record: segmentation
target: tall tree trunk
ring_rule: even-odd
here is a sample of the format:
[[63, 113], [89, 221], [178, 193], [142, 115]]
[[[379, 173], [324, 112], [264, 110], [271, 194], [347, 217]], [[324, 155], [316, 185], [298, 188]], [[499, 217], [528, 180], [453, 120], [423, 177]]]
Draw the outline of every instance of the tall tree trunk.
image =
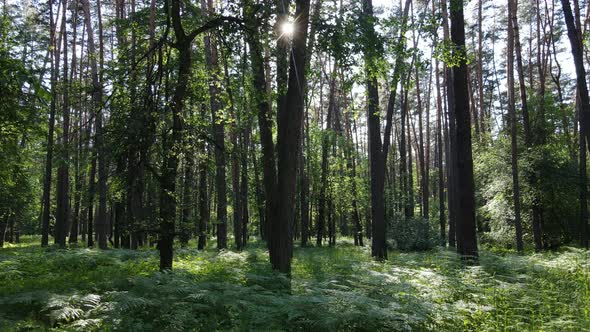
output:
[[362, 4], [364, 18], [367, 22], [364, 33], [366, 41], [364, 45], [365, 71], [367, 78], [367, 115], [369, 150], [370, 180], [371, 214], [372, 220], [372, 243], [371, 254], [378, 259], [387, 259], [387, 248], [385, 235], [386, 229], [384, 203], [384, 181], [385, 165], [383, 161], [379, 104], [377, 76], [374, 70], [378, 55], [376, 47], [377, 40], [376, 35], [372, 21], [374, 20], [372, 0], [364, 0]]
[[[447, 99], [446, 108], [446, 140], [448, 149], [447, 154], [447, 162], [448, 166], [447, 177], [449, 229], [448, 237], [449, 247], [456, 247], [457, 235], [456, 233], [459, 203], [459, 189], [456, 180], [456, 148], [457, 148], [455, 108], [455, 93], [453, 83], [453, 71], [449, 66], [445, 64], [444, 69], [445, 74], [444, 79]], [[447, 3], [442, 4], [443, 27], [444, 41], [450, 41], [450, 32], [448, 23], [449, 19]]]
[[[583, 46], [580, 30], [581, 31], [580, 27], [576, 27], [569, 0], [561, 0], [562, 5], [573, 57], [576, 70], [577, 86], [580, 101], [579, 106], [579, 110], [580, 140], [585, 140], [585, 144], [579, 144], [590, 150], [590, 101], [586, 79], [586, 71], [584, 67]], [[588, 247], [589, 228], [587, 217], [587, 212], [584, 216], [584, 206], [587, 210], [587, 194], [584, 195], [585, 190], [587, 193], [587, 174], [586, 170], [582, 168], [582, 163], [585, 163], [586, 157], [580, 152], [580, 161], [581, 190], [580, 197], [583, 201], [581, 204], [581, 227], [580, 231], [582, 232], [581, 238], [582, 246]], [[584, 162], [582, 162], [582, 157], [584, 157]]]
[[[198, 205], [199, 213], [198, 236], [198, 249], [202, 250], [206, 247], [207, 233], [207, 227], [209, 220], [208, 195], [207, 186], [208, 171], [207, 152], [204, 153], [205, 157], [199, 162], [199, 188]], [[203, 151], [206, 151], [205, 146], [203, 143]], [[204, 118], [204, 109], [201, 114]]]
[[[533, 145], [533, 139], [530, 126], [528, 101], [525, 80], [525, 76], [522, 59], [522, 52], [517, 14], [518, 4], [516, 0], [515, 0], [513, 4], [514, 9], [511, 16], [512, 26], [514, 33], [514, 43], [518, 75], [519, 77], [519, 85], [521, 100], [525, 147], [528, 149], [532, 149]], [[530, 187], [533, 188], [532, 209], [532, 215], [533, 237], [536, 250], [541, 250], [543, 246], [542, 235], [543, 233], [541, 225], [541, 211], [540, 200], [535, 191], [537, 179], [533, 172], [527, 179]]]
[[335, 96], [336, 90], [336, 76], [337, 66], [335, 61], [332, 73], [332, 80], [330, 84], [329, 101], [327, 118], [326, 123], [326, 129], [322, 134], [321, 167], [320, 184], [320, 188], [318, 206], [317, 236], [316, 241], [316, 246], [321, 246], [323, 237], [325, 236], [326, 218], [326, 208], [328, 207], [326, 203], [326, 192], [328, 185], [328, 155], [331, 141], [330, 137], [332, 128], [332, 120], [334, 109], [336, 106]]
[[410, 213], [408, 206], [408, 174], [407, 143], [406, 130], [408, 119], [408, 112], [406, 111], [407, 95], [406, 91], [407, 87], [402, 84], [401, 99], [400, 104], [401, 122], [400, 120], [399, 139], [400, 165], [399, 167], [400, 171], [400, 187], [401, 199], [405, 218], [409, 218]]
[[270, 258], [273, 269], [290, 274], [293, 249], [292, 231], [294, 216], [294, 200], [295, 196], [298, 152], [301, 147], [301, 129], [304, 107], [303, 87], [305, 86], [305, 69], [302, 65], [306, 60], [306, 45], [308, 32], [310, 0], [296, 0], [296, 11], [294, 16], [298, 18], [294, 25], [294, 30], [292, 41], [291, 59], [289, 69], [289, 77], [285, 108], [278, 107], [278, 129], [277, 150], [278, 154], [277, 201], [272, 222], [272, 244], [270, 248]]
[[4, 214], [5, 215], [0, 215], [0, 247], [1, 249], [4, 245], [7, 227], [8, 225], [8, 220], [10, 216], [10, 209], [9, 211]]
[[[523, 246], [521, 217], [519, 180], [518, 169], [517, 125], [517, 119], [515, 107], [514, 76], [514, 33], [512, 20], [509, 20], [508, 24], [507, 57], [507, 66], [508, 110], [510, 118], [511, 131], [511, 161], [513, 186], [514, 222], [516, 233], [516, 243], [518, 252], [522, 253], [524, 249]], [[508, 0], [508, 9], [509, 17], [512, 17], [515, 8], [513, 0]]]
[[248, 152], [250, 145], [250, 141], [251, 119], [246, 120], [247, 126], [243, 129], [240, 147], [241, 152], [240, 155], [241, 168], [240, 193], [242, 204], [241, 222], [242, 226], [242, 245], [246, 246], [249, 238], [248, 225], [250, 223], [249, 208], [249, 199], [248, 191], [249, 193], [248, 164]]
[[[183, 192], [183, 198], [181, 215], [180, 226], [180, 241], [182, 247], [187, 247], [190, 239], [190, 223], [192, 208], [192, 187], [194, 186], [193, 179], [193, 175], [194, 161], [193, 157], [194, 153], [189, 147], [185, 153], [184, 167]], [[187, 142], [187, 146], [191, 147], [191, 142]]]
[[[215, 142], [215, 159], [216, 167], [215, 184], [217, 196], [217, 220], [216, 224], [217, 236], [217, 245], [218, 249], [223, 249], [227, 248], [227, 194], [225, 144], [225, 128], [223, 120], [219, 117], [222, 109], [220, 92], [219, 89], [220, 75], [218, 63], [218, 55], [216, 42], [209, 33], [205, 38], [205, 47], [206, 61], [210, 76], [209, 85], [210, 101], [212, 116], [213, 138]], [[201, 7], [208, 17], [214, 15], [215, 11], [212, 0], [201, 0]]]
[[[429, 146], [429, 112], [428, 114], [429, 106], [427, 104], [426, 111], [427, 130], [426, 133], [426, 145], [424, 140], [423, 119], [423, 111], [420, 89], [419, 71], [417, 66], [416, 69], [416, 86], [418, 113], [418, 135], [419, 133], [418, 142], [418, 153], [420, 164], [420, 172], [421, 176], [420, 179], [421, 195], [422, 217], [428, 220], [429, 216], [429, 160], [428, 156]], [[429, 94], [426, 100], [429, 101]]]
[[363, 246], [363, 234], [357, 198], [357, 182], [356, 159], [357, 152], [355, 142], [352, 135], [351, 120], [352, 112], [346, 113], [345, 121], [345, 125], [347, 144], [345, 151], [347, 162], [347, 167], [348, 167], [351, 180], [351, 191], [352, 199], [351, 206], [352, 204], [351, 216], [353, 223], [353, 231], [354, 245]]
[[445, 188], [443, 164], [443, 155], [442, 122], [443, 110], [440, 81], [439, 65], [439, 61], [435, 60], [435, 75], [437, 94], [437, 130], [436, 135], [437, 145], [438, 177], [439, 215], [440, 234], [441, 246], [446, 246], [446, 229], [445, 206]]
[[272, 219], [273, 204], [276, 197], [276, 189], [277, 175], [272, 128], [272, 114], [271, 107], [267, 93], [267, 82], [265, 73], [264, 60], [262, 53], [262, 46], [259, 39], [260, 35], [258, 22], [255, 20], [254, 11], [254, 7], [250, 0], [244, 0], [245, 23], [248, 27], [247, 41], [249, 45], [250, 49], [252, 76], [252, 82], [254, 89], [254, 98], [258, 111], [258, 119], [260, 131], [260, 137], [262, 149], [262, 164], [265, 204], [265, 213], [263, 219], [261, 215], [261, 226], [262, 238], [268, 240], [269, 249], [272, 239], [269, 238]]
[[411, 133], [410, 130], [411, 126], [410, 121], [411, 121], [407, 92], [408, 94], [408, 89], [406, 89], [406, 93], [404, 105], [405, 110], [407, 119], [406, 127], [407, 131], [407, 140], [408, 162], [407, 189], [406, 212], [406, 218], [414, 218], [415, 214], [415, 206], [413, 176], [413, 168], [412, 145]]
[[[476, 259], [478, 255], [476, 232], [473, 166], [471, 139], [471, 121], [469, 111], [469, 103], [467, 87], [467, 66], [465, 57], [461, 56], [460, 65], [453, 67], [454, 108], [452, 110], [456, 120], [456, 167], [457, 175], [458, 198], [461, 203], [457, 220], [457, 252], [465, 259]], [[451, 31], [451, 39], [455, 46], [454, 53], [458, 56], [457, 52], [465, 52], [465, 31], [462, 0], [451, 0], [450, 5]]]
[[50, 47], [53, 51], [51, 53], [51, 91], [52, 95], [51, 99], [47, 140], [47, 148], [45, 164], [45, 170], [43, 190], [43, 204], [42, 227], [42, 235], [41, 246], [46, 247], [49, 242], [49, 234], [51, 207], [51, 192], [53, 160], [54, 137], [54, 133], [57, 96], [57, 77], [59, 69], [59, 53], [56, 46], [56, 30], [53, 11], [53, 1], [49, 0], [50, 18]]
[[[99, 78], [97, 59], [90, 9], [90, 5], [88, 0], [81, 0], [84, 13], [84, 19], [88, 36], [88, 49], [89, 53], [92, 82], [92, 93], [93, 111], [92, 113], [95, 118], [95, 134], [94, 147], [97, 158], [98, 182], [99, 202], [96, 220], [96, 230], [98, 237], [99, 247], [106, 250], [107, 244], [107, 222], [106, 199], [106, 178], [107, 174], [106, 165], [106, 150], [103, 144], [103, 138], [104, 131], [102, 123], [103, 117], [102, 110], [102, 87]], [[99, 11], [99, 41], [102, 39], [100, 13]], [[100, 54], [101, 64], [102, 62], [102, 48], [101, 46]], [[97, 1], [97, 7], [100, 11], [100, 1]]]
[[[589, 248], [589, 239], [590, 231], [588, 221], [588, 188], [587, 165], [586, 139], [583, 135], [579, 135], [579, 163], [580, 185], [580, 247]], [[580, 107], [579, 102], [577, 107]]]
[[[309, 147], [310, 143], [309, 138], [309, 86], [306, 85], [304, 90], [305, 106], [304, 122], [302, 125], [302, 147], [300, 153], [300, 170], [299, 174], [300, 182], [300, 194], [299, 198], [300, 202], [301, 238], [301, 246], [306, 247], [309, 238], [310, 216], [310, 181], [308, 172], [310, 171], [309, 164], [309, 158], [310, 154]], [[321, 18], [322, 0], [316, 0], [313, 8], [313, 12], [310, 23], [311, 24], [307, 46], [309, 54], [306, 58], [306, 62], [305, 66], [306, 70], [310, 70], [311, 66], [311, 60], [314, 48], [316, 37], [317, 23]]]
[[[257, 211], [258, 213], [259, 234], [262, 240], [266, 240], [267, 236], [266, 229], [267, 231], [266, 218], [265, 220], [266, 215], [264, 199], [264, 193], [260, 186], [256, 186], [255, 192], [256, 196]], [[250, 145], [249, 151], [251, 155], [254, 173], [255, 183], [260, 183], [260, 178], [258, 166], [258, 161], [256, 157], [256, 153], [253, 141]]]
[[[91, 160], [91, 168], [89, 177], [88, 194], [88, 202], [87, 213], [88, 211], [87, 220], [87, 247], [94, 247], [94, 208], [93, 210], [94, 202], [94, 198], [96, 189], [96, 174], [97, 162], [96, 149], [93, 149]], [[92, 136], [90, 128], [88, 137]]]
[[182, 26], [180, 11], [180, 0], [172, 0], [169, 12], [172, 19], [176, 42], [174, 47], [178, 50], [178, 76], [170, 108], [172, 115], [172, 131], [170, 135], [164, 138], [164, 143], [166, 153], [163, 167], [160, 178], [160, 236], [158, 244], [160, 255], [160, 270], [171, 270], [173, 266], [173, 244], [175, 232], [176, 206], [176, 180], [179, 157], [182, 141], [182, 115], [187, 86], [189, 82], [191, 62], [191, 51], [190, 46], [192, 40], [186, 35]]
[[[435, 74], [436, 96], [437, 113], [436, 120], [436, 150], [438, 166], [438, 182], [439, 216], [440, 236], [441, 246], [446, 247], [446, 229], [445, 206], [445, 186], [443, 160], [443, 124], [442, 120], [443, 116], [443, 102], [441, 92], [441, 88], [439, 64], [439, 60], [435, 58]], [[432, 1], [432, 11], [433, 15], [436, 15], [436, 1]], [[448, 145], [448, 140], [444, 142]]]
[[63, 74], [62, 87], [63, 91], [62, 102], [62, 130], [60, 152], [61, 152], [57, 174], [56, 199], [56, 208], [55, 243], [64, 249], [66, 246], [67, 227], [69, 222], [70, 205], [69, 207], [69, 137], [70, 115], [69, 109], [68, 58], [68, 42], [66, 24], [67, 18], [66, 14], [67, 10], [67, 0], [62, 0], [62, 10], [61, 31], [63, 39]]
[[[76, 105], [78, 109], [77, 116], [77, 128], [75, 136], [75, 140], [76, 152], [74, 158], [74, 176], [75, 180], [74, 193], [74, 210], [72, 218], [72, 222], [70, 226], [68, 244], [77, 243], [78, 241], [79, 228], [81, 224], [81, 215], [80, 211], [81, 207], [81, 200], [82, 184], [84, 180], [84, 176], [81, 170], [81, 162], [83, 145], [82, 142], [82, 106], [80, 92], [77, 96], [78, 101]], [[78, 13], [74, 9], [73, 18], [73, 38], [72, 65], [69, 89], [72, 89], [77, 67], [77, 37]], [[81, 55], [84, 51], [83, 46], [85, 29], [83, 28], [82, 32], [81, 49]], [[81, 77], [79, 83], [81, 86]]]
[[483, 66], [483, 0], [478, 0], [478, 38], [477, 59], [476, 70], [479, 102], [478, 103], [479, 109], [480, 129], [481, 133], [485, 135], [487, 132], [487, 121], [485, 113], [484, 94]]
[[[232, 200], [234, 239], [237, 251], [243, 250], [243, 219], [242, 221], [243, 205], [240, 183], [240, 156], [241, 152], [239, 138], [239, 127], [241, 125], [240, 117], [233, 106], [230, 106], [234, 118], [238, 121], [234, 124], [230, 134], [233, 147], [231, 158], [232, 188]], [[230, 89], [229, 75], [227, 69], [227, 65], [225, 65], [226, 82], [228, 91], [232, 91]], [[233, 105], [233, 98], [231, 92], [229, 92], [230, 98], [230, 104]]]

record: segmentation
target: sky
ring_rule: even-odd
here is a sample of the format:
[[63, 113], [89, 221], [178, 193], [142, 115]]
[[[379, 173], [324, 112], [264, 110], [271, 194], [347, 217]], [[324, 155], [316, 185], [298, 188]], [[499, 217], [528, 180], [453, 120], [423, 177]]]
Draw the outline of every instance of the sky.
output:
[[[484, 33], [495, 29], [504, 37], [496, 40], [494, 48], [494, 60], [497, 69], [505, 69], [506, 35], [506, 25], [497, 19], [505, 15], [506, 6], [502, 5], [499, 1], [491, 1], [487, 0], [484, 6], [484, 23], [483, 27]], [[575, 69], [571, 53], [569, 40], [565, 32], [556, 46], [564, 51], [559, 53], [557, 58], [562, 70], [562, 81], [566, 75], [571, 78], [575, 78]], [[466, 23], [466, 29], [477, 24], [477, 9], [478, 1], [472, 0], [467, 2], [464, 11]], [[375, 9], [382, 8], [382, 11], [376, 10], [376, 12], [381, 12], [381, 17], [388, 15], [393, 7], [399, 7], [401, 0], [373, 0], [373, 5]], [[528, 63], [528, 43], [529, 29], [528, 25], [520, 23], [520, 32], [521, 42], [523, 49], [523, 61]], [[496, 104], [493, 111], [496, 130], [501, 121], [501, 112], [500, 105]], [[505, 79], [500, 78], [500, 85], [499, 90], [494, 94], [505, 93], [507, 88]], [[419, 46], [426, 57], [429, 57], [430, 51], [430, 47], [424, 43]], [[493, 45], [488, 41], [483, 43], [483, 48], [489, 51]], [[557, 0], [555, 3], [555, 13], [561, 13], [561, 7]], [[359, 86], [354, 90], [362, 96], [364, 86]], [[555, 23], [565, 27], [565, 23], [556, 21]], [[431, 102], [431, 107], [434, 107], [435, 103]], [[439, 29], [439, 34], [442, 34], [442, 29]], [[571, 102], [574, 100], [565, 100], [565, 102]], [[552, 80], [549, 75], [548, 80]]]

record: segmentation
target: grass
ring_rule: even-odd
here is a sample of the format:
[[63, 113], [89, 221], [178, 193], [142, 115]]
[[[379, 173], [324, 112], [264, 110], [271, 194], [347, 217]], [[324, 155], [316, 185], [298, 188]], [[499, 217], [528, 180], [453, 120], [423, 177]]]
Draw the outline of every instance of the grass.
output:
[[158, 258], [156, 250], [101, 250], [78, 248], [64, 250], [39, 248], [38, 238], [25, 238], [25, 243], [0, 250], [0, 331], [31, 331], [44, 330], [67, 331], [266, 331], [270, 330], [319, 331], [590, 331], [590, 252], [567, 247], [560, 251], [520, 256], [513, 253], [482, 251], [479, 266], [463, 266], [455, 254], [445, 249], [414, 253], [391, 252], [388, 262], [377, 262], [370, 260], [368, 248], [358, 248], [343, 240], [334, 248], [295, 248], [292, 280], [271, 272], [266, 251], [261, 243], [254, 243], [244, 252], [186, 249], [176, 249], [173, 273], [157, 272]]

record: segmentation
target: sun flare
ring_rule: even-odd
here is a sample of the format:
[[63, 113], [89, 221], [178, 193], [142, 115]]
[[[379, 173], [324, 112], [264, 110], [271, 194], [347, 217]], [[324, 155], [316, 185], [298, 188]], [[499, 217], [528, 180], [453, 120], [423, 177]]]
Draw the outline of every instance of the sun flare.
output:
[[293, 22], [284, 22], [281, 28], [282, 29], [282, 33], [286, 35], [292, 35], [294, 31], [294, 26]]

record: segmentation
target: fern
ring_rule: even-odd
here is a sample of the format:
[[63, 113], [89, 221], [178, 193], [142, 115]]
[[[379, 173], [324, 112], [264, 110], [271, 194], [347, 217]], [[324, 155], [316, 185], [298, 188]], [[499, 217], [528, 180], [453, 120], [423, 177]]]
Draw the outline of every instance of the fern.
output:
[[372, 262], [367, 248], [357, 248], [347, 243], [334, 248], [296, 248], [292, 279], [271, 272], [265, 247], [257, 243], [242, 253], [181, 249], [176, 257], [174, 273], [157, 273], [157, 253], [153, 251], [110, 250], [106, 251], [83, 249], [71, 250], [28, 248], [0, 252], [0, 276], [0, 330], [40, 330], [47, 329], [81, 331], [109, 330], [128, 331], [246, 331], [288, 330], [293, 331], [432, 331], [562, 330], [581, 331], [590, 329], [590, 252], [566, 247], [562, 252], [519, 256], [504, 252], [500, 254], [482, 251], [478, 267], [464, 267], [455, 253], [442, 249], [425, 252], [390, 252], [390, 261]]

